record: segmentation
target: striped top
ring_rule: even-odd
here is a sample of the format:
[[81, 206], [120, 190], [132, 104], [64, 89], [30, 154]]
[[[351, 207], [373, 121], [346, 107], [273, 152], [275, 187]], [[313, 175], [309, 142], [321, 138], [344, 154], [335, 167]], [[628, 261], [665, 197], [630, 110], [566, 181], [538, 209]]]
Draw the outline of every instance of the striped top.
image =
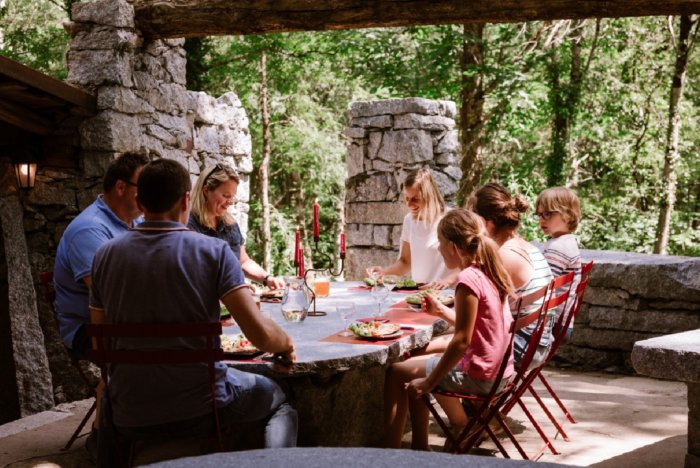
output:
[[[549, 265], [554, 276], [557, 277], [567, 274], [573, 271], [576, 272], [570, 291], [575, 293], [577, 285], [580, 281], [581, 263], [580, 253], [577, 240], [573, 234], [565, 234], [547, 241], [544, 245], [543, 254]], [[557, 308], [556, 313], [557, 319], [563, 312], [566, 306], [572, 304], [571, 298], [567, 303], [561, 305]], [[573, 319], [569, 327], [573, 328]]]
[[[527, 250], [518, 248], [506, 247], [527, 260], [533, 268], [532, 276], [525, 284], [515, 290], [516, 302], [518, 298], [526, 296], [548, 285], [553, 278], [551, 270], [545, 257], [536, 246], [530, 245]], [[549, 320], [540, 340], [540, 346], [548, 346], [552, 339], [551, 332], [553, 325], [553, 321]], [[516, 332], [527, 339], [534, 333], [537, 324], [536, 322]], [[542, 304], [541, 299], [526, 307], [525, 315], [536, 312]], [[518, 313], [515, 309], [515, 304], [511, 303], [513, 313]]]

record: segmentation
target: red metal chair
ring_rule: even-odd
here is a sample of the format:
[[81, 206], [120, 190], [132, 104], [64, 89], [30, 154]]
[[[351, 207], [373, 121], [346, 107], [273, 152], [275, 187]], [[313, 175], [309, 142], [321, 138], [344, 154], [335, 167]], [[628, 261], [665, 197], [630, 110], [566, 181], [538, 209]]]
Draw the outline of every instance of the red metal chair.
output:
[[[547, 363], [546, 357], [541, 364], [531, 369], [523, 367], [522, 361], [518, 370], [520, 379], [508, 400], [503, 406], [503, 415], [507, 415], [516, 404], [520, 407], [544, 443], [538, 452], [533, 456], [526, 458], [535, 460], [539, 458], [547, 447], [552, 454], [560, 454], [538, 422], [524, 403], [522, 399], [525, 392], [529, 391], [542, 406], [541, 400], [532, 387], [532, 383]], [[551, 321], [558, 307], [568, 303], [571, 287], [575, 274], [572, 272], [554, 279], [549, 284], [549, 295], [543, 305], [543, 312]], [[568, 437], [546, 406], [542, 408], [548, 417], [568, 441]], [[532, 346], [532, 342], [529, 343], [528, 352]], [[547, 357], [551, 356], [551, 349]]]
[[[55, 306], [55, 292], [53, 280], [53, 271], [39, 272], [39, 280], [43, 290], [44, 300], [50, 305], [56, 330], [58, 333], [59, 327], [59, 322]], [[77, 371], [86, 386], [90, 389], [91, 393], [95, 396], [97, 386], [86, 374], [81, 365], [80, 360], [73, 354], [71, 350], [63, 345], [72, 365]], [[96, 401], [94, 401], [86, 414], [70, 437], [67, 443], [61, 450], [68, 451], [75, 441], [81, 434], [81, 432], [96, 410]]]
[[[216, 384], [215, 363], [224, 359], [224, 354], [216, 339], [222, 332], [222, 326], [220, 322], [211, 323], [155, 323], [121, 324], [91, 323], [87, 325], [87, 333], [93, 337], [93, 349], [90, 357], [101, 366], [103, 376], [108, 376], [111, 366], [119, 364], [145, 365], [206, 363], [208, 370], [208, 384], [211, 394], [211, 400], [214, 425], [219, 448], [224, 448], [216, 400]], [[169, 338], [192, 338], [203, 337], [204, 346], [196, 348], [156, 349], [117, 349], [112, 345], [117, 339], [130, 338], [156, 339]], [[103, 419], [119, 440], [114, 441], [121, 464], [132, 466], [136, 445], [140, 440], [126, 438], [119, 432], [119, 428], [115, 427], [112, 420], [109, 378], [105, 382], [105, 389], [103, 409], [106, 415]], [[129, 451], [125, 454], [119, 448], [124, 446], [121, 439], [127, 439]]]
[[[582, 304], [584, 295], [593, 265], [592, 261], [582, 266], [580, 280], [577, 286], [571, 301], [569, 301], [568, 308], [568, 315], [563, 313], [554, 329], [559, 331], [554, 337], [554, 342], [544, 364], [546, 365], [553, 358], [561, 344], [565, 341], [567, 331], [571, 323], [577, 316]], [[572, 423], [576, 423], [574, 418], [558, 396], [544, 375], [540, 372], [537, 377], [551, 396], [555, 401], [565, 416], [564, 420], [555, 422], [551, 413], [542, 400], [531, 386], [529, 390], [543, 409], [558, 430], [564, 421], [568, 420]], [[568, 441], [565, 432], [561, 431], [563, 437]]]
[[[547, 299], [550, 289], [549, 285], [518, 300], [516, 308], [518, 312], [517, 317], [511, 328], [509, 344], [501, 360], [497, 377], [487, 397], [434, 390], [434, 393], [450, 397], [459, 398], [469, 415], [469, 422], [457, 437], [453, 436], [447, 425], [437, 412], [427, 395], [423, 395], [423, 400], [443, 431], [453, 452], [458, 453], [465, 453], [481, 443], [485, 433], [494, 443], [505, 458], [511, 458], [489, 425], [490, 421], [495, 420], [503, 430], [524, 459], [529, 458], [504, 420], [500, 411], [503, 406], [511, 397], [519, 382], [523, 377], [524, 371], [517, 370], [512, 380], [501, 392], [497, 391], [512, 353], [513, 341], [515, 331], [533, 323], [537, 323], [520, 366], [521, 369], [527, 369], [533, 358], [537, 349], [537, 345], [544, 331], [547, 321], [546, 311], [548, 303]], [[526, 316], [521, 315], [528, 305], [542, 301], [538, 310]]]

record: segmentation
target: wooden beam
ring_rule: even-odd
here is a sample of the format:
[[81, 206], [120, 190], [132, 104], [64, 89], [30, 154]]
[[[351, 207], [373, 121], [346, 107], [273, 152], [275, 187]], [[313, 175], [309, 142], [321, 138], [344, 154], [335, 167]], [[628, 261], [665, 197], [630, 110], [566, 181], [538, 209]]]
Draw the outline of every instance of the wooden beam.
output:
[[5, 101], [0, 101], [0, 120], [20, 129], [39, 135], [48, 135], [54, 130], [54, 124], [50, 121], [28, 109]]
[[2, 56], [0, 56], [0, 76], [3, 75], [22, 84], [26, 84], [28, 88], [34, 88], [57, 97], [71, 104], [85, 108], [92, 112], [96, 109], [96, 99], [93, 95], [34, 70], [19, 63]]
[[520, 22], [538, 20], [577, 19], [607, 17], [686, 15], [700, 13], [700, 0], [459, 0], [260, 0], [134, 0], [137, 24], [140, 30], [152, 38], [199, 37], [215, 35], [232, 35], [386, 27], [439, 24], [457, 24], [473, 22]]

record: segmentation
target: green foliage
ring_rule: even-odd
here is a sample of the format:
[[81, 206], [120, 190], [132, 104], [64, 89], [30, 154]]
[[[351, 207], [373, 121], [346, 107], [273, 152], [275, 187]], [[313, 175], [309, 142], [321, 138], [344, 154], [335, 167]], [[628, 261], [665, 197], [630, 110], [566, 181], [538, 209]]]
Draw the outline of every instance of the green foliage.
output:
[[61, 80], [65, 79], [67, 75], [65, 56], [68, 46], [69, 37], [61, 24], [69, 20], [68, 9], [73, 2], [68, 0], [61, 4], [57, 2], [48, 0], [8, 0], [4, 8], [0, 9], [0, 54]]
[[[301, 226], [307, 248], [311, 242], [311, 205], [317, 197], [321, 206], [321, 251], [334, 255], [344, 194], [345, 150], [343, 134], [348, 103], [358, 100], [415, 96], [459, 101], [462, 74], [482, 76], [485, 93], [485, 143], [481, 150], [485, 164], [482, 182], [497, 180], [534, 203], [537, 194], [548, 185], [547, 159], [552, 150], [552, 120], [557, 114], [572, 117], [556, 180], [578, 191], [584, 214], [578, 233], [584, 248], [652, 252], [658, 215], [661, 173], [668, 120], [668, 105], [674, 53], [666, 18], [602, 19], [597, 39], [594, 20], [584, 22], [580, 31], [585, 72], [574, 107], [561, 110], [561, 101], [551, 96], [552, 53], [558, 57], [557, 77], [563, 85], [569, 83], [571, 42], [562, 35], [567, 23], [486, 24], [483, 38], [484, 64], [460, 70], [460, 58], [464, 40], [462, 27], [453, 25], [210, 38], [187, 41], [188, 87], [217, 95], [234, 90], [249, 115], [255, 167], [261, 161], [260, 55], [266, 51], [271, 132], [270, 198], [272, 206], [273, 261], [276, 274], [290, 272], [295, 227]], [[681, 137], [677, 195], [669, 248], [671, 254], [700, 255], [700, 81], [700, 54], [694, 50], [689, 65], [681, 112]], [[10, 0], [2, 12], [3, 54], [57, 77], [65, 76], [63, 57], [68, 39], [60, 25], [68, 16], [59, 6], [74, 0]], [[258, 180], [253, 173], [248, 250], [254, 258], [260, 258], [260, 206], [257, 194]], [[543, 240], [533, 216], [524, 217], [523, 236]], [[314, 255], [314, 262], [323, 263], [321, 256]]]

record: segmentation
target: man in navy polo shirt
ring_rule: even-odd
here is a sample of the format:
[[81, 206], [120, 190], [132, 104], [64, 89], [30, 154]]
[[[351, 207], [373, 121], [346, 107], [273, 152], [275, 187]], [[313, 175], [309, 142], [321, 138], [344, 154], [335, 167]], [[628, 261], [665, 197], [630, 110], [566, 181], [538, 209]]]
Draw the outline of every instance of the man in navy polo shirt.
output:
[[103, 193], [70, 223], [62, 236], [58, 246], [54, 269], [54, 279], [56, 295], [55, 305], [59, 323], [60, 336], [66, 346], [76, 357], [86, 358], [90, 348], [90, 340], [85, 331], [85, 325], [89, 320], [88, 300], [93, 258], [98, 248], [107, 241], [128, 231], [141, 213], [136, 201], [136, 184], [142, 167], [149, 162], [145, 155], [130, 153], [125, 153], [110, 163], [103, 179]]
[[[220, 319], [220, 300], [224, 303], [247, 338], [260, 350], [277, 354], [293, 362], [296, 358], [292, 339], [274, 322], [260, 313], [246, 283], [238, 260], [226, 242], [194, 232], [186, 226], [189, 217], [191, 181], [188, 171], [176, 161], [161, 158], [146, 165], [139, 178], [137, 198], [145, 220], [127, 233], [104, 244], [95, 255], [90, 293], [90, 310], [94, 317], [103, 316], [106, 323], [181, 323], [214, 322]], [[211, 391], [202, 373], [207, 363], [150, 366], [121, 364], [110, 371], [110, 399], [114, 424], [122, 431], [143, 434], [173, 434], [206, 435], [212, 427]], [[275, 382], [267, 377], [233, 369], [220, 362], [216, 366], [216, 400], [222, 427], [251, 422], [265, 422], [265, 447], [287, 447], [296, 445], [297, 413], [286, 401], [285, 394]], [[148, 346], [169, 348], [196, 347], [197, 339], [162, 339]], [[118, 340], [113, 344], [120, 349], [144, 345], [128, 340]]]

